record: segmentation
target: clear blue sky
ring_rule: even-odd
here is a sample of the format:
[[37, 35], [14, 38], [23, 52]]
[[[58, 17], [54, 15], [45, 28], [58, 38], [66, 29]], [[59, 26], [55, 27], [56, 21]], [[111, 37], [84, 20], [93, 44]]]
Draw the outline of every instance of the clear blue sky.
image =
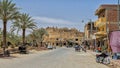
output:
[[[18, 7], [22, 8], [21, 11], [22, 12], [28, 13], [34, 18], [37, 23], [37, 26], [40, 28], [41, 27], [54, 26], [63, 27], [76, 28], [80, 30], [81, 31], [82, 31], [85, 29], [83, 28], [85, 24], [86, 23], [90, 20], [88, 19], [92, 19], [92, 21], [93, 21], [97, 20], [97, 16], [94, 15], [96, 9], [102, 4], [117, 4], [117, 1], [119, 0], [13, 0], [13, 1]], [[85, 20], [85, 22], [83, 23], [80, 21]]]

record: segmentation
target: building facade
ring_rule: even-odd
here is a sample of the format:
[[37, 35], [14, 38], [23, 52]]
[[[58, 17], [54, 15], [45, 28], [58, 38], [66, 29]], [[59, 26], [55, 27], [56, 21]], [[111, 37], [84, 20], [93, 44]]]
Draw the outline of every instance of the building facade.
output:
[[92, 48], [96, 45], [94, 44], [95, 40], [94, 34], [96, 31], [96, 29], [94, 25], [94, 22], [91, 21], [87, 23], [84, 28], [84, 33], [85, 31], [84, 38], [84, 44], [89, 47], [86, 48], [92, 49], [94, 49]]
[[45, 42], [50, 45], [60, 46], [64, 46], [69, 45], [68, 42], [68, 41], [72, 41], [70, 42], [81, 44], [81, 42], [83, 38], [83, 32], [79, 32], [77, 29], [73, 28], [74, 29], [63, 28], [51, 27], [47, 27], [46, 30], [48, 32], [49, 36], [45, 36], [44, 42]]
[[102, 5], [96, 10], [95, 15], [98, 16], [98, 20], [95, 21], [94, 25], [97, 29], [97, 31], [98, 32], [94, 33], [96, 37], [97, 43], [97, 47], [107, 46], [106, 45], [109, 47], [108, 44], [109, 46], [109, 32], [116, 30], [118, 30], [118, 21], [117, 23], [118, 19], [118, 14], [116, 13], [118, 13], [117, 9], [117, 5], [113, 5], [107, 4], [109, 5], [103, 4], [105, 5]]

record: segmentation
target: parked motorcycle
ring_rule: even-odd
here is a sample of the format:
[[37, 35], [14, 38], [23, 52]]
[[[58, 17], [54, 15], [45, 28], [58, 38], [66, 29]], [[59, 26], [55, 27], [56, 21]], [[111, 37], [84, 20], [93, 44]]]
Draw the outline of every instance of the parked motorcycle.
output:
[[105, 54], [106, 53], [102, 53], [100, 54], [96, 54], [96, 61], [97, 63], [110, 64], [110, 59], [109, 55]]
[[75, 51], [78, 52], [80, 52], [80, 46], [78, 45], [75, 46]]

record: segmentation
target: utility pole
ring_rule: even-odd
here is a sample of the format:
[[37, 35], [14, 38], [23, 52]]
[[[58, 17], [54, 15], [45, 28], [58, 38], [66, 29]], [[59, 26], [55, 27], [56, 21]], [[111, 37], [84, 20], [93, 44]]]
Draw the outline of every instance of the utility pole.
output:
[[[90, 41], [92, 39], [91, 34], [92, 36], [93, 26], [92, 21], [93, 20], [89, 19], [88, 23], [90, 23]], [[84, 21], [85, 20], [82, 20], [82, 24]]]
[[90, 31], [90, 38], [91, 42], [90, 46], [92, 46], [92, 34], [93, 28], [92, 30], [93, 26], [91, 18], [90, 21], [90, 28], [91, 26]]
[[91, 26], [90, 32], [91, 30], [90, 34], [92, 35], [92, 29], [93, 25], [92, 24], [92, 20], [90, 18], [90, 26], [91, 24], [90, 28]]
[[[85, 39], [90, 39], [90, 43], [92, 44], [92, 36], [93, 26], [92, 21], [93, 20], [89, 19], [88, 24], [90, 23], [90, 28], [89, 33], [90, 37], [89, 38], [87, 37], [86, 36], [85, 34]], [[85, 20], [82, 20], [82, 24], [84, 21]]]
[[118, 21], [118, 29], [120, 29], [120, 11], [119, 0], [118, 1], [117, 9], [118, 11], [117, 10], [118, 14], [117, 13], [118, 17], [117, 15]]
[[106, 41], [107, 47], [108, 45], [107, 51], [110, 52], [110, 48], [108, 35], [109, 33], [108, 20], [108, 10], [111, 10], [107, 8], [105, 12], [106, 16], [105, 14], [106, 18]]

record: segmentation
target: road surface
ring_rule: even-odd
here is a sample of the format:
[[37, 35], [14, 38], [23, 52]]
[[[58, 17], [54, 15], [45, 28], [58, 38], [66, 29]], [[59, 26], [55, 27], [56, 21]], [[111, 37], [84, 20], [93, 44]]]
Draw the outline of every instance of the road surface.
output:
[[95, 56], [90, 52], [84, 53], [86, 52], [75, 52], [73, 48], [69, 48], [61, 47], [63, 48], [58, 48], [54, 50], [46, 51], [45, 52], [43, 51], [42, 53], [40, 52], [33, 54], [24, 55], [23, 57], [19, 57], [15, 58], [7, 59], [0, 58], [0, 68], [108, 68], [108, 67], [102, 64], [96, 63], [95, 60]]

